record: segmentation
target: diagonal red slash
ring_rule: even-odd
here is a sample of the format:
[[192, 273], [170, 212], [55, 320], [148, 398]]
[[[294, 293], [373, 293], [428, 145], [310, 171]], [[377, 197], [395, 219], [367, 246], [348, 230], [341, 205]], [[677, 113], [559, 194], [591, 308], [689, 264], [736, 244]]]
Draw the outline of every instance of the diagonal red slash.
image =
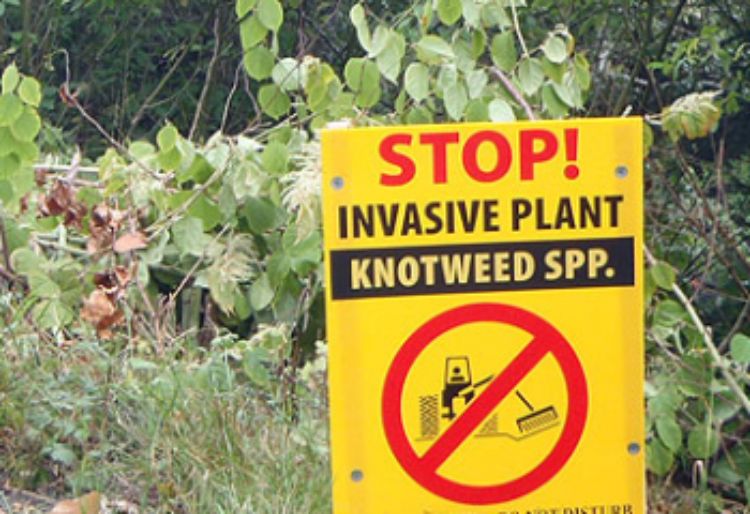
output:
[[430, 471], [436, 471], [492, 411], [542, 359], [551, 349], [549, 344], [542, 340], [535, 338], [518, 354], [510, 364], [506, 367], [449, 427], [428, 450], [420, 459], [421, 464]]

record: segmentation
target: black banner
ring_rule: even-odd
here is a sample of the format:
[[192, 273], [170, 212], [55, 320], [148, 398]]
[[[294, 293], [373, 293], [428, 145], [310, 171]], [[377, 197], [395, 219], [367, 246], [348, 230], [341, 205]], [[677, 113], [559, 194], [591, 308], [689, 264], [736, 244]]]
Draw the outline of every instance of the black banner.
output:
[[330, 251], [328, 260], [331, 277], [333, 299], [340, 299], [475, 292], [626, 286], [634, 284], [634, 238], [607, 238], [601, 239], [405, 247], [394, 248]]

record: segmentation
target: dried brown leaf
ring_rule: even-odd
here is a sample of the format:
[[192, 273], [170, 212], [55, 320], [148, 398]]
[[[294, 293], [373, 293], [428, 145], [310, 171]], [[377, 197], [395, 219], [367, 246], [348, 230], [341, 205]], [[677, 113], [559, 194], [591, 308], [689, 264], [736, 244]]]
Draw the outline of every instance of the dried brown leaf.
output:
[[145, 234], [141, 232], [131, 232], [119, 237], [114, 244], [114, 251], [118, 253], [125, 253], [131, 251], [142, 249], [147, 247], [147, 238]]
[[65, 500], [57, 503], [49, 514], [99, 514], [101, 511], [101, 495], [97, 492], [93, 492], [73, 500]]

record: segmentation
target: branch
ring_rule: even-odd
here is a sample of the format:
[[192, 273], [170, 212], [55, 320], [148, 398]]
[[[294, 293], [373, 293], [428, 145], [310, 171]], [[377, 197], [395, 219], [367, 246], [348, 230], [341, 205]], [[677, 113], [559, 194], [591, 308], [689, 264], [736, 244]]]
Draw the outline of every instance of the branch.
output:
[[[731, 372], [731, 371], [714, 343], [711, 335], [695, 309], [692, 303], [688, 297], [682, 290], [677, 283], [673, 283], [672, 290], [675, 295], [680, 301], [688, 313], [693, 323], [702, 337], [712, 359], [730, 388], [735, 394], [745, 411], [750, 415], [750, 400]], [[657, 261], [648, 248], [644, 244], [644, 252], [647, 260], [650, 265], [654, 265]]]
[[499, 79], [517, 102], [521, 105], [525, 112], [528, 120], [536, 120], [537, 118], [531, 107], [521, 93], [507, 76], [498, 68], [493, 66], [491, 69], [492, 73]]
[[214, 70], [218, 59], [221, 42], [220, 33], [220, 14], [217, 10], [215, 17], [213, 29], [215, 41], [212, 56], [209, 62], [207, 70], [206, 77], [196, 108], [191, 127], [187, 138], [192, 141], [202, 114], [203, 105], [206, 99], [213, 77]]

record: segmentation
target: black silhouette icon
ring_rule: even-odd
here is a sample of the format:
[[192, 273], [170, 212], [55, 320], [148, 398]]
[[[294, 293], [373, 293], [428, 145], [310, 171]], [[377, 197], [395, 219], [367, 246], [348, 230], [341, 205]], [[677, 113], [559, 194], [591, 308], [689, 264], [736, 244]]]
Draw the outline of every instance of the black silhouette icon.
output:
[[446, 359], [444, 380], [442, 395], [443, 418], [452, 420], [456, 417], [454, 401], [459, 400], [463, 401], [465, 407], [472, 401], [475, 396], [477, 388], [487, 383], [492, 379], [492, 375], [473, 384], [469, 360], [465, 355], [460, 357], [449, 357]]
[[[473, 383], [470, 362], [467, 356], [446, 357], [440, 405], [438, 394], [419, 396], [420, 441], [432, 440], [439, 436], [441, 428], [441, 418], [452, 421], [461, 412], [460, 408], [466, 408], [476, 396], [479, 388], [492, 380], [493, 375]], [[516, 419], [518, 434], [500, 430], [500, 417], [498, 411], [490, 414], [474, 436], [481, 438], [496, 437], [504, 437], [517, 442], [536, 435], [558, 424], [558, 414], [553, 404], [537, 410], [518, 389], [514, 393], [530, 412]]]
[[516, 390], [516, 395], [525, 405], [529, 409], [530, 414], [521, 417], [516, 420], [517, 427], [521, 433], [534, 432], [545, 429], [557, 422], [558, 416], [554, 406], [550, 405], [539, 410], [535, 410], [532, 404], [524, 397], [520, 391]]

